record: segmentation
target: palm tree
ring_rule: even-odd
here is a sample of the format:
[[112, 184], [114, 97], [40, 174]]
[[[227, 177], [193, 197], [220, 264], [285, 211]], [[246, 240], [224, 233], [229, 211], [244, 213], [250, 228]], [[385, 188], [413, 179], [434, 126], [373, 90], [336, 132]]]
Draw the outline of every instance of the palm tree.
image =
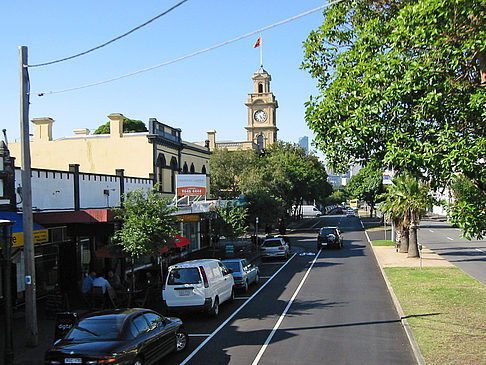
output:
[[433, 200], [430, 194], [430, 187], [422, 183], [410, 173], [403, 173], [396, 176], [393, 180], [393, 185], [391, 185], [387, 193], [384, 194], [385, 200], [380, 207], [386, 213], [390, 214], [398, 223], [397, 230], [403, 231], [400, 243], [400, 252], [408, 252], [408, 257], [419, 257], [417, 237], [417, 230], [422, 214], [427, 208], [431, 206]]

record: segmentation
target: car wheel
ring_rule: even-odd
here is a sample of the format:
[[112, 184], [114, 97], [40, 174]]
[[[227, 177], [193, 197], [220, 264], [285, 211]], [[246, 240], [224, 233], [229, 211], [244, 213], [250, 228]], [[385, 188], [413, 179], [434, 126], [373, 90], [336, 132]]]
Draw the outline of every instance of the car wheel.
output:
[[233, 286], [231, 293], [231, 295], [229, 301], [232, 302], [235, 300], [235, 289]]
[[249, 289], [248, 280], [245, 280], [245, 283], [243, 289], [245, 293], [247, 293]]
[[181, 330], [178, 330], [176, 333], [176, 351], [178, 352], [182, 351], [187, 347], [188, 341], [188, 336], [186, 332]]
[[213, 317], [217, 317], [219, 313], [219, 300], [216, 296], [213, 306], [210, 311], [210, 316]]
[[137, 357], [134, 362], [134, 365], [142, 365], [144, 364], [143, 360], [139, 357]]
[[259, 283], [260, 279], [259, 273], [257, 273], [255, 277], [254, 283], [257, 284]]

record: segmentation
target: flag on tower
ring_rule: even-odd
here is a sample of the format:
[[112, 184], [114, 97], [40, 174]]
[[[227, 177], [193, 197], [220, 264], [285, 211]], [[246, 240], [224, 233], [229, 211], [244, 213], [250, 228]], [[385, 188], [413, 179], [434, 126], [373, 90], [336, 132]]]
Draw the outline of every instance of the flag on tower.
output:
[[253, 47], [254, 48], [256, 48], [260, 46], [261, 44], [261, 35], [257, 40]]

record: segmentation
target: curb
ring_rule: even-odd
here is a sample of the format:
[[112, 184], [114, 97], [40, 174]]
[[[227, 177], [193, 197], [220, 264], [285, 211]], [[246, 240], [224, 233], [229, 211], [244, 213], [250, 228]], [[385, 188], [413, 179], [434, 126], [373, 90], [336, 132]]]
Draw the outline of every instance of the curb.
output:
[[376, 263], [379, 268], [391, 297], [394, 305], [406, 334], [413, 352], [417, 365], [426, 365], [426, 363], [419, 346], [414, 336], [411, 328], [406, 318], [405, 314], [395, 293], [387, 277], [385, 272], [379, 262], [376, 256], [374, 247], [373, 246], [360, 218], [360, 221], [368, 241], [368, 242], [371, 247]]

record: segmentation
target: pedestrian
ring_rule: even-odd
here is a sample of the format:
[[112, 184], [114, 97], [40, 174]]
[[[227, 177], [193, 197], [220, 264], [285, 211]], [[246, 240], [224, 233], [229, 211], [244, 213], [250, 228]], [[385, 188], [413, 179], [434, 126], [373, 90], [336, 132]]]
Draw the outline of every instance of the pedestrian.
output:
[[106, 293], [107, 288], [111, 288], [111, 286], [109, 282], [100, 274], [93, 281], [92, 286], [95, 287], [101, 287], [102, 289], [103, 294]]
[[116, 290], [121, 289], [122, 287], [120, 277], [111, 270], [109, 270], [107, 274], [107, 279], [111, 286], [112, 287]]
[[95, 281], [96, 276], [96, 272], [92, 271], [86, 277], [83, 282], [82, 288], [82, 292], [83, 294], [87, 294], [91, 290], [94, 279]]

